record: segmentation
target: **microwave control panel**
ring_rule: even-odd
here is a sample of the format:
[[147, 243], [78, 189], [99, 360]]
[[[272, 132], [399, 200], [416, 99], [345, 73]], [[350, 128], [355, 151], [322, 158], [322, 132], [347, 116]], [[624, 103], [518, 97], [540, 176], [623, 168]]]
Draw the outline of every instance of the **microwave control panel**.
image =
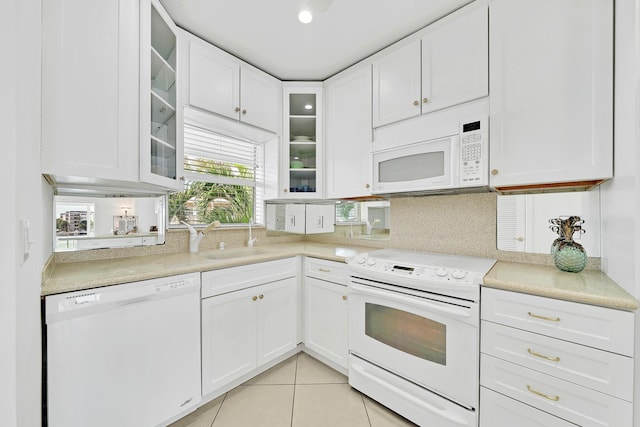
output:
[[486, 121], [478, 120], [461, 124], [460, 141], [460, 186], [464, 187], [469, 186], [473, 186], [486, 185], [486, 173], [487, 169], [486, 162], [486, 156], [485, 125]]

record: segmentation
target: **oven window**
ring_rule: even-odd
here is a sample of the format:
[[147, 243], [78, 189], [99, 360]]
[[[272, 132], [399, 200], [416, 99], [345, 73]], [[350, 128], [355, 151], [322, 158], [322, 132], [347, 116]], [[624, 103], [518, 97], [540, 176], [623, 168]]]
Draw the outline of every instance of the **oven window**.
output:
[[379, 177], [379, 181], [388, 183], [420, 180], [434, 178], [443, 176], [445, 172], [445, 158], [444, 151], [436, 151], [432, 152], [414, 154], [407, 156], [393, 158], [388, 160], [379, 162], [378, 167]]
[[415, 314], [389, 307], [371, 303], [365, 303], [365, 332], [367, 336], [401, 351], [431, 362], [446, 365], [446, 325]]

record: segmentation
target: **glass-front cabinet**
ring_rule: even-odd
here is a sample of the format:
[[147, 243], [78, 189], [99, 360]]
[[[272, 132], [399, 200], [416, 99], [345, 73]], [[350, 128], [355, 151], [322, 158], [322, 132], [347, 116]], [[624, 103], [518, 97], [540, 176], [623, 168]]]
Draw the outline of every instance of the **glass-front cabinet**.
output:
[[141, 162], [140, 169], [141, 181], [176, 189], [183, 189], [182, 166], [183, 153], [181, 141], [181, 111], [178, 107], [177, 78], [177, 28], [159, 2], [151, 0], [141, 2], [143, 28], [148, 25], [147, 30], [142, 32], [141, 63], [141, 75], [148, 78], [141, 79]]
[[283, 118], [283, 174], [282, 178], [283, 186], [283, 198], [322, 198], [322, 186], [322, 88], [319, 83], [317, 86], [301, 86], [293, 85], [284, 87], [283, 100], [284, 113]]

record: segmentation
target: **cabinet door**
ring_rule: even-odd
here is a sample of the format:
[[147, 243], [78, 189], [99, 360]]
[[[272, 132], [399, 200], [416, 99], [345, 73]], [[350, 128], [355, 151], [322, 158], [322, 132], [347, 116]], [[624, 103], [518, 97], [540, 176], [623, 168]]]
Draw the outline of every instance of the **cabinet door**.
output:
[[421, 92], [421, 68], [420, 39], [394, 50], [373, 63], [373, 126], [377, 127], [421, 114], [420, 98]]
[[257, 313], [258, 334], [257, 347], [257, 362], [258, 366], [268, 362], [293, 349], [297, 346], [297, 306], [297, 278], [289, 278], [255, 288], [255, 292], [258, 296]]
[[183, 190], [183, 121], [181, 103], [179, 99], [177, 58], [178, 54], [177, 28], [160, 3], [155, 0], [143, 0], [141, 4], [141, 30], [140, 129], [140, 180], [149, 183], [176, 190]]
[[189, 72], [189, 105], [237, 120], [240, 112], [239, 86], [240, 82], [240, 64], [224, 52], [205, 42], [192, 37], [190, 41]]
[[306, 204], [305, 221], [305, 233], [309, 234], [330, 233], [334, 231], [335, 225], [335, 205], [320, 205]]
[[48, 0], [42, 3], [42, 172], [46, 174], [138, 182], [139, 121], [139, 44], [140, 18], [138, 1], [120, 0], [106, 2], [94, 0]]
[[490, 9], [490, 77], [491, 95], [490, 99], [491, 185], [497, 187], [605, 179], [612, 176], [613, 136], [613, 18], [612, 14], [613, 2], [609, 0], [568, 0], [559, 2], [552, 0], [493, 0]]
[[240, 75], [240, 98], [241, 114], [240, 118], [243, 122], [277, 133], [279, 128], [281, 85], [278, 80], [258, 70], [246, 66], [241, 68]]
[[372, 101], [372, 77], [371, 66], [369, 65], [361, 69], [345, 74], [337, 80], [330, 81], [325, 87], [326, 97], [326, 131], [325, 136], [326, 158], [326, 194], [328, 198], [339, 198], [360, 197], [370, 195], [371, 174], [370, 169], [371, 161], [372, 127], [371, 109]]
[[255, 369], [256, 365], [256, 334], [257, 292], [255, 287], [208, 298], [202, 300], [202, 394], [206, 395], [227, 384], [237, 378]]
[[422, 114], [427, 113], [486, 96], [488, 95], [488, 63], [489, 59], [488, 38], [488, 8], [485, 6], [460, 17], [454, 21], [425, 35], [422, 40]]
[[307, 199], [316, 198], [322, 198], [323, 174], [323, 91], [320, 84], [305, 83], [304, 86], [291, 83], [283, 88], [283, 100], [282, 159], [282, 171], [283, 197]]
[[336, 283], [328, 282], [311, 277], [305, 277], [305, 346], [339, 365], [344, 368], [348, 368], [348, 328], [347, 287]]

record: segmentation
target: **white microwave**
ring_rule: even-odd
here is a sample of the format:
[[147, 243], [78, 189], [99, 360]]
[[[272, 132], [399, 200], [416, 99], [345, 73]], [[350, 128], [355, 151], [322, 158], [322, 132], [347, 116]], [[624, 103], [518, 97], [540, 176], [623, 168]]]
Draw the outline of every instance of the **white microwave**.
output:
[[373, 194], [414, 193], [452, 193], [488, 190], [488, 116], [483, 116], [463, 121], [458, 121], [457, 132], [422, 141], [384, 150], [373, 152]]

